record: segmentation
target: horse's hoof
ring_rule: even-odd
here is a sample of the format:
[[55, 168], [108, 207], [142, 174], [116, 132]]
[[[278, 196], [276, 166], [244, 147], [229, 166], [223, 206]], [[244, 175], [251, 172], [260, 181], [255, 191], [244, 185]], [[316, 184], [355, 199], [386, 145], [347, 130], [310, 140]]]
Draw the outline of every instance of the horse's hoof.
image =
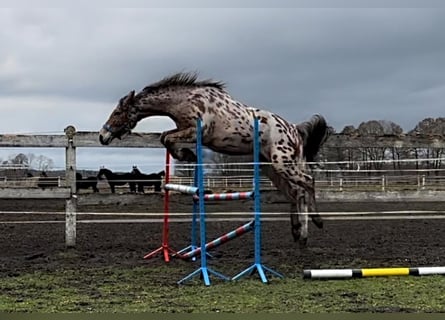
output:
[[181, 158], [182, 161], [192, 162], [196, 162], [197, 160], [197, 158], [194, 152], [187, 148], [183, 148], [180, 150], [182, 155]]
[[306, 238], [303, 238], [299, 239], [299, 247], [302, 249], [307, 247], [307, 245], [308, 239]]
[[294, 242], [298, 242], [301, 236], [301, 228], [302, 226], [300, 222], [298, 222], [293, 225], [291, 225], [291, 233], [294, 239]]
[[292, 229], [292, 233], [291, 231], [294, 241], [294, 242], [298, 242], [300, 238], [300, 234], [299, 231]]

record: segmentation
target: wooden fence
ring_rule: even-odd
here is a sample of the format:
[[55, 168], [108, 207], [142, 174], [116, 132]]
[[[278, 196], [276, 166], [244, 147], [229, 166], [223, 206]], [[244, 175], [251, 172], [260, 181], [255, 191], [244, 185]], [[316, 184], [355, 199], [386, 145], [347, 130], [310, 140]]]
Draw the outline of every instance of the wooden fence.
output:
[[[76, 219], [77, 205], [76, 182], [76, 147], [94, 147], [96, 148], [105, 147], [100, 144], [98, 137], [98, 132], [76, 132], [75, 127], [70, 125], [63, 130], [65, 134], [55, 135], [16, 135], [8, 134], [0, 135], [0, 148], [20, 147], [29, 148], [33, 147], [50, 148], [65, 148], [65, 181], [64, 186], [56, 188], [42, 189], [25, 187], [19, 188], [14, 188], [0, 187], [0, 198], [9, 199], [66, 199], [65, 234], [66, 246], [71, 247], [75, 246], [76, 240]], [[127, 139], [114, 141], [107, 148], [123, 147], [130, 148], [158, 148], [162, 147], [159, 141], [160, 133], [145, 133], [143, 134], [135, 134]]]

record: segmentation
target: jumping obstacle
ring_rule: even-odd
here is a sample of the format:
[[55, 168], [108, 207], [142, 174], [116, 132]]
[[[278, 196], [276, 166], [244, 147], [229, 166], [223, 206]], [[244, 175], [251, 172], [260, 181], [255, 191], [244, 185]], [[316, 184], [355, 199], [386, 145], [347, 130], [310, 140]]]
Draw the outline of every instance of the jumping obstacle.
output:
[[[240, 192], [224, 193], [208, 194], [204, 194], [204, 201], [219, 201], [242, 200], [253, 199], [253, 192], [249, 191], [247, 192]], [[179, 251], [179, 254], [187, 257], [188, 253], [183, 253], [188, 251], [191, 252], [199, 248], [196, 244], [196, 217], [198, 213], [198, 206], [199, 196], [196, 194], [192, 196], [194, 201], [193, 206], [193, 211], [191, 233], [191, 242], [190, 246]], [[195, 183], [197, 183], [197, 176], [195, 173]], [[213, 257], [209, 253], [205, 253], [210, 257]], [[190, 258], [195, 259], [195, 254]], [[251, 229], [246, 230], [251, 232]], [[232, 238], [228, 239], [231, 240]]]
[[176, 191], [187, 194], [197, 194], [198, 190], [199, 189], [195, 186], [190, 186], [174, 184], [165, 184], [164, 189], [167, 190]]
[[[195, 193], [189, 192], [189, 194], [193, 194], [193, 197], [195, 201], [193, 201], [192, 219], [191, 226], [191, 234], [190, 241], [191, 241], [190, 245], [178, 251], [178, 255], [181, 256], [185, 253], [184, 252], [192, 251], [198, 248], [197, 243], [197, 237], [196, 233], [197, 227], [197, 217], [199, 213], [199, 207], [197, 199], [199, 199], [199, 195], [198, 188], [196, 187], [198, 184], [198, 170], [194, 169], [194, 186], [191, 187], [196, 189]], [[197, 146], [195, 149], [196, 153], [198, 152]], [[192, 257], [192, 260], [195, 260], [195, 257]], [[192, 191], [191, 188], [190, 191]]]
[[232, 280], [237, 280], [246, 275], [252, 275], [256, 271], [257, 271], [263, 283], [267, 283], [266, 271], [280, 278], [284, 277], [281, 274], [263, 265], [261, 259], [261, 220], [260, 216], [261, 210], [260, 187], [260, 178], [259, 161], [260, 149], [259, 126], [259, 120], [255, 116], [254, 121], [254, 264], [232, 278]]
[[[225, 193], [209, 194], [205, 194], [204, 196], [204, 200], [207, 201], [213, 201], [226, 200], [224, 201], [231, 200], [239, 200], [250, 199], [253, 197], [254, 193], [251, 191], [247, 192], [241, 192]], [[193, 197], [194, 200], [199, 200], [199, 196], [195, 195]]]
[[[254, 225], [254, 221], [251, 221], [219, 237], [212, 241], [208, 242], [205, 246], [205, 250], [210, 250], [215, 248], [225, 243], [246, 233], [252, 230]], [[201, 253], [201, 247], [199, 247], [180, 256], [183, 259], [189, 259], [195, 257]]]
[[196, 151], [197, 161], [195, 177], [198, 185], [197, 188], [199, 199], [198, 201], [200, 218], [200, 230], [201, 256], [200, 254], [201, 267], [194, 271], [179, 281], [178, 284], [181, 284], [191, 279], [196, 276], [198, 276], [202, 278], [206, 286], [210, 286], [210, 280], [209, 275], [212, 274], [223, 280], [229, 280], [231, 279], [212, 269], [208, 268], [207, 264], [206, 239], [206, 225], [205, 216], [203, 172], [202, 145], [202, 120], [198, 118], [197, 120], [196, 137]]
[[303, 271], [303, 279], [338, 279], [357, 278], [389, 276], [414, 276], [437, 275], [445, 275], [445, 267], [416, 267], [414, 268], [404, 267], [398, 268], [373, 268], [351, 269], [320, 269], [316, 270], [308, 269]]
[[[259, 121], [256, 117], [254, 120], [254, 176], [253, 183], [254, 191], [211, 194], [204, 194], [204, 181], [202, 151], [202, 123], [201, 119], [197, 119], [196, 138], [196, 149], [197, 163], [194, 176], [195, 186], [188, 186], [166, 183], [164, 187], [167, 191], [176, 191], [187, 194], [193, 195], [192, 235], [191, 240], [191, 246], [179, 251], [174, 255], [186, 259], [193, 259], [200, 254], [201, 267], [197, 269], [179, 281], [179, 285], [197, 276], [203, 279], [205, 285], [210, 286], [210, 273], [224, 280], [231, 280], [229, 278], [220, 273], [207, 267], [207, 251], [220, 245], [245, 233], [254, 229], [254, 264], [231, 279], [233, 280], [237, 280], [246, 275], [251, 275], [257, 271], [263, 283], [267, 283], [266, 271], [280, 278], [284, 277], [279, 273], [263, 265], [261, 261], [261, 226], [260, 215], [261, 209], [259, 176], [259, 154], [260, 150], [259, 127]], [[253, 196], [254, 202], [254, 220], [206, 244], [205, 201], [232, 200], [252, 199]], [[196, 247], [196, 219], [199, 212], [200, 238], [200, 247]]]
[[[160, 247], [150, 253], [146, 254], [143, 259], [149, 259], [155, 256], [160, 253], [162, 253], [164, 258], [165, 263], [170, 261], [170, 255], [172, 256], [177, 255], [177, 252], [171, 248], [168, 243], [169, 229], [169, 193], [167, 188], [164, 195], [164, 215], [162, 237], [162, 243]], [[168, 151], [166, 151], [165, 170], [165, 185], [168, 185], [170, 174], [170, 155]]]

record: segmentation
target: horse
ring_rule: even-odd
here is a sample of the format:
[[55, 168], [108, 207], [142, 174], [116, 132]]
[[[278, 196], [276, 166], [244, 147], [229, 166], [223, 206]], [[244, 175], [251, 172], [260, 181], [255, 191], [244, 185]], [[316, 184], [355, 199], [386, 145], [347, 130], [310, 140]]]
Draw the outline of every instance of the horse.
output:
[[300, 124], [290, 123], [280, 116], [269, 111], [247, 106], [231, 97], [226, 90], [223, 82], [211, 80], [198, 80], [197, 73], [176, 73], [146, 87], [136, 94], [134, 90], [122, 97], [99, 132], [99, 139], [102, 145], [107, 145], [116, 138], [120, 139], [128, 135], [140, 120], [153, 116], [167, 116], [175, 122], [176, 128], [163, 132], [160, 137], [160, 141], [175, 159], [182, 161], [195, 162], [197, 157], [191, 149], [178, 146], [178, 143], [196, 143], [196, 127], [198, 118], [202, 119], [202, 144], [213, 151], [231, 155], [251, 155], [253, 151], [253, 118], [259, 119], [260, 153], [260, 160], [269, 164], [262, 166], [265, 173], [273, 183], [291, 202], [291, 230], [294, 240], [304, 247], [307, 243], [309, 215], [317, 227], [323, 228], [323, 221], [316, 211], [314, 182], [307, 163], [313, 161], [321, 146], [328, 137], [331, 130], [323, 116], [316, 114], [311, 119]]
[[134, 177], [134, 181], [136, 182], [138, 190], [136, 191], [143, 193], [144, 193], [144, 186], [152, 186], [154, 187], [154, 191], [159, 192], [161, 191], [162, 179], [165, 175], [165, 171], [161, 171], [157, 173], [145, 174], [143, 174], [135, 165], [131, 173]]
[[81, 174], [82, 173], [76, 172], [76, 189], [78, 190], [83, 189], [87, 189], [92, 188], [93, 192], [99, 192], [98, 188], [97, 187], [98, 178], [95, 176], [90, 176], [86, 178], [83, 178]]
[[57, 177], [49, 177], [45, 171], [42, 171], [39, 176], [37, 184], [38, 187], [42, 189], [56, 187], [60, 186], [59, 185], [59, 178]]
[[131, 193], [136, 191], [136, 186], [134, 181], [134, 175], [128, 172], [126, 173], [114, 173], [110, 170], [106, 168], [101, 168], [98, 173], [97, 178], [100, 179], [106, 178], [110, 187], [112, 193], [115, 193], [115, 186], [120, 186], [129, 183]]

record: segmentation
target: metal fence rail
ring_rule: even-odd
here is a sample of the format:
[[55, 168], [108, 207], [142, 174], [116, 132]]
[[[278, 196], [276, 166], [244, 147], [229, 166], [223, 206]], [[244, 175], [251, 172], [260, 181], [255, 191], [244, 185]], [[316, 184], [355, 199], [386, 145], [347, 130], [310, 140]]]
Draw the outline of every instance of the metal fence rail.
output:
[[[315, 183], [317, 190], [324, 191], [383, 191], [420, 190], [435, 190], [440, 191], [445, 190], [445, 176], [430, 176], [422, 174], [420, 175], [383, 175], [366, 177], [360, 176], [355, 176], [324, 178], [316, 179]], [[205, 187], [214, 191], [231, 191], [229, 190], [244, 191], [252, 189], [252, 176], [207, 176], [205, 179]], [[38, 188], [39, 177], [21, 178], [14, 178], [0, 177], [0, 188]], [[194, 180], [190, 177], [186, 177], [170, 176], [171, 183], [183, 185], [192, 185]], [[275, 190], [276, 188], [268, 178], [262, 177], [260, 180], [260, 186], [262, 190]], [[67, 187], [65, 176], [52, 177], [54, 184], [48, 187]], [[129, 186], [117, 186], [116, 189], [127, 190]], [[101, 187], [106, 187], [106, 180], [100, 180]], [[135, 182], [146, 181], [150, 180], [138, 180]]]

